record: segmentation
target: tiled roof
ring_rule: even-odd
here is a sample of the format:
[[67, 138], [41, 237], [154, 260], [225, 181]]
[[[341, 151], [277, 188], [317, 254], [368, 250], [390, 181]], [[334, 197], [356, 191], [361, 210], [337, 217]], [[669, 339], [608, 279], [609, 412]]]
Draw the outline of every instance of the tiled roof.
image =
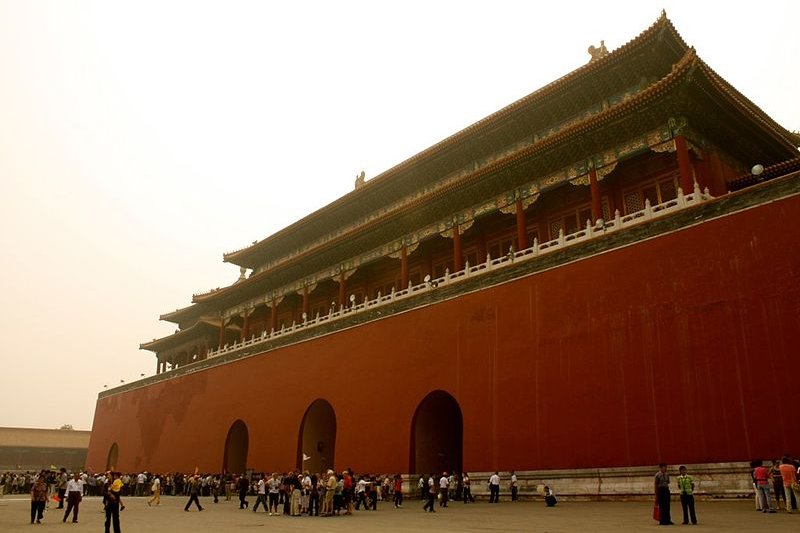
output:
[[751, 186], [796, 172], [800, 172], [800, 157], [789, 160], [764, 168], [760, 174], [756, 175], [748, 173], [737, 178], [729, 183], [729, 187], [731, 191], [736, 191]]
[[[451, 199], [490, 176], [540, 159], [541, 155], [556, 150], [567, 150], [575, 141], [589, 139], [588, 134], [617, 126], [624, 119], [628, 119], [654, 102], [667, 102], [667, 95], [686, 95], [689, 88], [698, 88], [696, 94], [710, 94], [715, 104], [741, 116], [751, 124], [758, 124], [759, 130], [769, 135], [768, 144], [784, 157], [797, 156], [792, 135], [776, 123], [699, 59], [693, 49], [686, 46], [664, 14], [658, 21], [635, 39], [601, 59], [593, 61], [422, 152], [372, 180], [364, 187], [347, 195], [256, 245], [236, 254], [241, 258], [246, 253], [253, 254], [268, 246], [272, 239], [290, 234], [292, 229], [304, 224], [319, 223], [319, 213], [355, 199], [366, 190], [391, 181], [401, 169], [421, 161], [450, 143], [454, 143], [507, 117], [513, 110], [563, 90], [591, 73], [596, 73], [631, 54], [656, 38], [670, 37], [666, 42], [684, 52], [666, 75], [629, 98], [598, 113], [494, 161], [454, 182], [432, 188], [430, 193], [394, 207], [364, 223], [341, 231], [336, 237], [317, 244], [268, 269], [256, 273], [234, 285], [194, 296], [193, 301], [199, 303], [232, 304], [229, 300], [244, 295], [257, 288], [263, 289], [267, 280], [281, 272], [297, 271], [302, 264], [310, 273], [315, 267], [312, 260], [320, 261], [323, 254], [339, 247], [344, 251], [343, 244], [358, 238], [362, 243], [365, 237], [390, 224], [400, 228], [399, 222], [413, 212], [417, 213], [446, 197]], [[686, 110], [673, 108], [672, 113]], [[230, 253], [225, 260], [233, 260]]]
[[211, 332], [216, 332], [219, 328], [219, 321], [215, 321], [208, 319], [202, 319], [191, 326], [183, 330], [179, 330], [174, 333], [164, 337], [140, 344], [139, 349], [151, 351], [159, 351], [176, 346], [185, 341], [190, 340], [204, 333]]
[[653, 41], [657, 41], [677, 48], [676, 53], [681, 56], [688, 47], [663, 11], [656, 22], [634, 39], [600, 59], [592, 61], [488, 116], [406, 160], [366, 182], [365, 186], [351, 192], [265, 239], [240, 250], [224, 254], [224, 261], [243, 266], [255, 267], [249, 258], [255, 254], [259, 254], [277, 240], [283, 237], [291, 237], [299, 228], [312, 224], [319, 224], [322, 228], [326, 227], [323, 217], [343, 206], [359, 200], [363, 196], [390, 182], [403, 172], [446, 151], [450, 148], [491, 129], [518, 111], [546, 100], [555, 98], [587, 80], [625, 60]]
[[[476, 171], [455, 183], [450, 184], [393, 210], [361, 226], [355, 227], [333, 239], [303, 252], [292, 258], [291, 263], [296, 264], [303, 262], [327, 249], [334, 248], [358, 235], [368, 234], [380, 226], [391, 223], [399, 217], [419, 209], [423, 206], [477, 183], [489, 176], [529, 160], [539, 154], [566, 144], [588, 133], [631, 114], [657, 100], [677, 86], [694, 70], [699, 61], [693, 49], [689, 49], [668, 75], [638, 94], [582, 122], [573, 125], [528, 147], [523, 148]], [[249, 278], [234, 285], [201, 295], [195, 295], [193, 301], [198, 302], [216, 301], [257, 283], [273, 275], [286, 265], [280, 265], [275, 268], [256, 273]]]

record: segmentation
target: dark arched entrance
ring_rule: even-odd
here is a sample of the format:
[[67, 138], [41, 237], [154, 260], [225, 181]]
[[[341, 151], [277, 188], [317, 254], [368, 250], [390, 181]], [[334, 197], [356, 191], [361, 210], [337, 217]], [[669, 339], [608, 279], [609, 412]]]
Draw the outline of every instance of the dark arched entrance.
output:
[[446, 392], [439, 390], [430, 393], [419, 404], [412, 420], [410, 455], [410, 473], [423, 473], [460, 472], [462, 468], [463, 422], [461, 410], [456, 400]]
[[242, 420], [236, 420], [231, 426], [228, 432], [225, 445], [223, 460], [223, 472], [240, 473], [245, 473], [246, 469], [249, 440], [248, 428]]
[[118, 445], [115, 441], [110, 448], [107, 457], [106, 467], [105, 470], [108, 471], [115, 470], [117, 466], [118, 460]]
[[330, 403], [322, 399], [317, 399], [308, 408], [301, 423], [298, 441], [298, 453], [297, 462], [298, 468], [312, 472], [323, 472], [329, 468], [333, 468], [335, 455], [336, 423], [335, 413]]

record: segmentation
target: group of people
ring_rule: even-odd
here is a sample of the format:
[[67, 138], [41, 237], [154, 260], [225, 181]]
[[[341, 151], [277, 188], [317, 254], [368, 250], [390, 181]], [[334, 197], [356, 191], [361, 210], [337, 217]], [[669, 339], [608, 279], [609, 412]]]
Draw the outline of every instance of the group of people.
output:
[[[449, 474], [444, 471], [440, 477], [432, 473], [427, 478], [423, 475], [419, 476], [418, 485], [421, 499], [425, 502], [423, 510], [435, 513], [434, 502], [438, 498], [440, 507], [447, 507], [449, 501], [460, 501], [464, 503], [475, 502], [475, 498], [472, 494], [472, 480], [467, 472]], [[495, 471], [489, 478], [487, 482], [490, 496], [489, 503], [499, 503], [501, 484], [501, 479], [498, 471]], [[512, 503], [518, 500], [519, 485], [516, 473], [512, 469], [508, 483]], [[547, 506], [554, 506], [556, 502], [554, 493], [545, 485], [545, 499]]]
[[[755, 460], [751, 462], [751, 475], [755, 496], [756, 509], [764, 513], [776, 513], [776, 506], [779, 511], [783, 501], [783, 509], [790, 513], [797, 511], [800, 500], [800, 462], [787, 455], [780, 459], [773, 460], [770, 466], [766, 466], [763, 460]], [[661, 463], [654, 479], [654, 491], [656, 500], [654, 510], [654, 518], [662, 525], [673, 525], [670, 509], [671, 494], [670, 487], [670, 478], [667, 463]], [[686, 466], [680, 466], [677, 481], [683, 516], [682, 524], [698, 524], [694, 495], [695, 483]], [[775, 502], [773, 506], [773, 495]]]
[[[64, 523], [72, 516], [72, 523], [78, 523], [80, 504], [84, 494], [86, 483], [81, 473], [76, 472], [69, 476], [64, 467], [53, 477], [49, 471], [42, 471], [35, 477], [30, 489], [31, 497], [31, 503], [30, 520], [31, 524], [41, 524], [44, 517], [45, 510], [51, 498], [59, 503], [57, 509], [62, 509], [66, 499], [67, 505], [62, 519]], [[105, 522], [105, 532], [110, 533], [112, 526], [114, 533], [120, 533], [119, 512], [124, 509], [121, 498], [122, 486], [119, 474], [109, 472], [103, 475], [104, 481], [100, 491], [103, 497], [103, 504], [106, 517]]]
[[[776, 459], [772, 461], [770, 466], [766, 466], [763, 460], [751, 461], [753, 486], [756, 492], [756, 508], [765, 513], [776, 513], [776, 508], [781, 511], [781, 502], [783, 502], [783, 509], [790, 513], [797, 510], [800, 499], [800, 485], [798, 481], [800, 477], [800, 461], [794, 460], [789, 456], [785, 456], [781, 459]], [[775, 504], [774, 506], [772, 496], [774, 496]]]
[[[389, 499], [389, 493], [393, 492], [394, 504], [396, 508], [402, 507], [403, 496], [402, 489], [402, 477], [399, 473], [393, 476], [355, 475], [349, 468], [339, 473], [329, 469], [323, 474], [296, 470], [280, 476], [276, 473], [257, 475], [256, 488], [257, 499], [252, 511], [257, 512], [260, 505], [272, 516], [284, 515], [295, 516], [335, 516], [340, 514], [351, 515], [355, 509], [377, 510], [377, 501]], [[245, 483], [241, 482], [239, 488], [240, 508], [247, 509], [249, 505]]]

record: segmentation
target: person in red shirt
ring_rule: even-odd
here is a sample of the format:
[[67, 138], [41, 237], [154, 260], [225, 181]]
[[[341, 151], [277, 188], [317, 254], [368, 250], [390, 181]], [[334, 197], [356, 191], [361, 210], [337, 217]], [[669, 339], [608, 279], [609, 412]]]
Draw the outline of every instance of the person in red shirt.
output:
[[401, 474], [397, 473], [394, 477], [394, 484], [393, 488], [394, 494], [394, 504], [395, 508], [402, 508], [403, 494], [402, 490], [402, 486], [403, 482]]
[[47, 497], [47, 486], [45, 483], [44, 476], [40, 473], [32, 486], [31, 495], [31, 524], [35, 523], [40, 523], [43, 518]]
[[756, 462], [756, 466], [753, 473], [753, 477], [756, 484], [756, 488], [761, 499], [762, 507], [762, 512], [766, 513], [768, 507], [770, 513], [776, 513], [772, 503], [769, 483], [771, 476], [768, 469], [763, 466], [763, 461], [760, 460]]
[[786, 495], [786, 509], [790, 514], [792, 511], [790, 500], [791, 500], [790, 496], [793, 491], [794, 493], [796, 501], [800, 502], [800, 487], [798, 484], [797, 473], [791, 460], [788, 456], [784, 456], [780, 465], [779, 468], [783, 482], [785, 495]]
[[346, 469], [343, 473], [343, 483], [342, 496], [346, 505], [346, 510], [345, 515], [351, 515], [353, 511], [353, 500], [352, 496], [353, 490], [353, 485], [352, 470]]

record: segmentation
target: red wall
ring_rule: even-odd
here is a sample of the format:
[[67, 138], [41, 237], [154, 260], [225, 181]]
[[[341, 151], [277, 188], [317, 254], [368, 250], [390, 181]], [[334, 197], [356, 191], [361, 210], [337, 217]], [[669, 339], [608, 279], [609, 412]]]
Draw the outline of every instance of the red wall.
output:
[[789, 406], [800, 406], [800, 390], [788, 375], [797, 371], [797, 334], [800, 330], [800, 196], [742, 212], [452, 300], [233, 363], [98, 400], [87, 464], [96, 470], [104, 468], [110, 445], [119, 442], [119, 470], [220, 470], [227, 431], [238, 417], [249, 429], [248, 467], [281, 471], [295, 466], [300, 424], [307, 407], [318, 397], [331, 403], [337, 418], [336, 466], [365, 471], [408, 471], [411, 422], [418, 403], [430, 392], [441, 388], [456, 397], [464, 419], [464, 469], [477, 471], [626, 466], [651, 464], [737, 461], [799, 452], [800, 426]]

